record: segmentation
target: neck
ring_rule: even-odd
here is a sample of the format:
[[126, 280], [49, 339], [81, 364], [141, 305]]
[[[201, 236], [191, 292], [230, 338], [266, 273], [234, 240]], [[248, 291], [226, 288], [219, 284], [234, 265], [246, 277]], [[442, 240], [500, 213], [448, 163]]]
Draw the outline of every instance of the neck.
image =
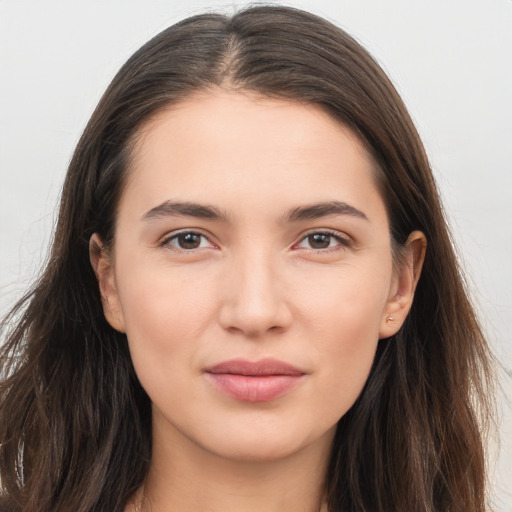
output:
[[144, 489], [138, 496], [142, 512], [190, 512], [200, 510], [215, 512], [259, 512], [263, 509], [267, 512], [324, 512], [324, 486], [333, 433], [288, 456], [270, 460], [231, 460], [205, 450], [179, 434], [170, 438], [157, 428], [153, 434], [153, 458]]

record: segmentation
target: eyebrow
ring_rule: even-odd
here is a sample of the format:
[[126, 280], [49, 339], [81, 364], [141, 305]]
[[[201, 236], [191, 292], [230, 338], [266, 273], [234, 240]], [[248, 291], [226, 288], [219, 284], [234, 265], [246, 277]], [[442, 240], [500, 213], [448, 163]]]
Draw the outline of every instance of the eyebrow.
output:
[[[142, 216], [143, 220], [149, 220], [172, 216], [187, 216], [212, 220], [228, 221], [229, 215], [225, 212], [216, 207], [192, 202], [180, 202], [166, 201], [161, 204], [151, 209]], [[369, 221], [367, 216], [360, 210], [346, 203], [338, 201], [330, 201], [304, 206], [296, 207], [289, 211], [283, 218], [284, 222], [293, 223], [308, 220], [316, 219], [332, 215], [347, 215]]]
[[200, 204], [192, 202], [181, 202], [165, 201], [165, 202], [151, 209], [143, 215], [143, 220], [149, 220], [171, 216], [189, 216], [199, 218], [217, 220], [227, 221], [228, 217], [227, 213], [213, 206]]
[[360, 210], [346, 203], [338, 201], [332, 201], [328, 202], [323, 202], [307, 206], [303, 206], [295, 208], [288, 213], [285, 219], [290, 223], [306, 220], [310, 220], [332, 215], [347, 215], [366, 220], [368, 221], [367, 216]]

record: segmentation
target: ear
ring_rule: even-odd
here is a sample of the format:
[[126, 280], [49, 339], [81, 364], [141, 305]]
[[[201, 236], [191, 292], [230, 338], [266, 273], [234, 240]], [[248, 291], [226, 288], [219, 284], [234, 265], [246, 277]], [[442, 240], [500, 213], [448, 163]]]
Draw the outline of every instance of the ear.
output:
[[403, 324], [411, 308], [416, 288], [421, 272], [425, 256], [427, 244], [425, 235], [419, 231], [414, 231], [409, 236], [405, 245], [405, 257], [397, 270], [391, 290], [381, 321], [379, 336], [380, 339], [389, 337], [397, 333]]
[[98, 281], [105, 318], [112, 327], [120, 332], [125, 332], [125, 324], [120, 301], [118, 294], [113, 263], [111, 260], [111, 254], [105, 249], [101, 240], [98, 234], [94, 233], [90, 238], [89, 247], [89, 251], [90, 261]]

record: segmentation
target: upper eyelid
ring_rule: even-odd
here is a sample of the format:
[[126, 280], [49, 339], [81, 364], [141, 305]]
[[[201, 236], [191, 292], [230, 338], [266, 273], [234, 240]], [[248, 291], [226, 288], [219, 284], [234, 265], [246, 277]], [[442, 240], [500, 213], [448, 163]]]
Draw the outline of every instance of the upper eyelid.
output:
[[201, 229], [197, 228], [185, 228], [187, 229], [182, 229], [175, 231], [170, 232], [161, 237], [162, 243], [176, 237], [182, 234], [194, 234], [202, 236], [206, 238], [211, 241], [212, 235], [205, 233]]
[[[339, 244], [345, 247], [349, 247], [353, 245], [353, 240], [350, 236], [341, 233], [337, 231], [333, 231], [325, 229], [323, 230], [314, 230], [302, 236], [293, 246], [294, 247], [299, 244], [303, 242], [305, 239], [314, 234], [325, 234], [331, 236], [339, 241]], [[307, 251], [322, 252], [327, 252], [335, 248], [329, 248], [322, 249], [306, 248], [302, 248]]]
[[314, 229], [302, 234], [299, 240], [300, 241], [304, 240], [307, 237], [314, 234], [326, 234], [345, 241], [349, 242], [353, 240], [351, 236], [343, 232], [336, 230], [327, 228]]
[[[211, 236], [207, 235], [199, 230], [197, 229], [184, 229], [178, 231], [169, 233], [162, 237], [160, 241], [158, 242], [158, 246], [162, 247], [169, 246], [171, 241], [176, 239], [179, 235], [186, 234], [195, 234], [200, 236], [206, 239], [213, 247], [218, 247], [218, 244], [211, 240]], [[185, 253], [188, 252], [195, 252], [201, 250], [207, 249], [208, 248], [184, 249], [177, 247], [173, 247], [172, 250]]]
[[[352, 242], [352, 238], [347, 234], [334, 229], [324, 228], [315, 228], [317, 229], [312, 229], [299, 235], [298, 240], [291, 245], [294, 246], [301, 242], [306, 238], [314, 234], [327, 234], [348, 243]], [[190, 233], [202, 236], [208, 240], [211, 244], [216, 246], [221, 245], [214, 241], [212, 235], [205, 233], [200, 228], [187, 228], [169, 233], [162, 237], [160, 244], [162, 245], [182, 234]]]

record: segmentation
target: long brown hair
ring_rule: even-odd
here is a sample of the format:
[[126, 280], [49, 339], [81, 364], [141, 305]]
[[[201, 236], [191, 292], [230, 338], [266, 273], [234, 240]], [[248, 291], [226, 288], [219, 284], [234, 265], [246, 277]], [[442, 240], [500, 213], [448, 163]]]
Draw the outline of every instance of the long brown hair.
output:
[[122, 511], [129, 498], [144, 480], [151, 457], [151, 402], [137, 380], [130, 358], [125, 335], [113, 330], [104, 318], [97, 283], [89, 261], [88, 242], [95, 231], [108, 243], [114, 240], [116, 210], [132, 148], [141, 124], [161, 109], [197, 91], [222, 86], [320, 105], [359, 136], [378, 163], [378, 181], [389, 215], [392, 240], [398, 248], [415, 229], [425, 233], [429, 247], [411, 312], [398, 334], [380, 342], [371, 373], [360, 397], [339, 423], [332, 451], [326, 486], [329, 512], [418, 511], [483, 512], [485, 508], [485, 465], [481, 421], [488, 417], [491, 376], [490, 354], [465, 290], [429, 164], [418, 134], [397, 92], [373, 58], [346, 33], [319, 17], [288, 7], [258, 6], [243, 10], [231, 17], [214, 14], [195, 15], [163, 31], [134, 54], [114, 78], [85, 129], [70, 164], [61, 199], [59, 218], [48, 264], [30, 293], [17, 305], [5, 323], [10, 328], [0, 355], [0, 471], [3, 507], [11, 512]]

